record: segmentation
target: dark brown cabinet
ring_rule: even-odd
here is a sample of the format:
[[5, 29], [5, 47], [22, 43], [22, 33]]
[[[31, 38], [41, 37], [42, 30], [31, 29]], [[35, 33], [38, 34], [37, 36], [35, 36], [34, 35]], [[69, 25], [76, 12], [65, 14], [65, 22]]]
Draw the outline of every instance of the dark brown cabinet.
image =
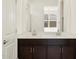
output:
[[32, 47], [23, 47], [25, 46], [19, 48], [20, 53], [19, 51], [18, 53], [19, 57], [21, 59], [32, 59]]
[[20, 59], [33, 59], [31, 58], [36, 59], [46, 59], [46, 54], [45, 56], [46, 52], [46, 47], [42, 46], [35, 46], [33, 47], [20, 47], [19, 50], [19, 54], [18, 54]]
[[18, 42], [18, 58], [21, 59], [76, 59], [75, 55], [76, 57], [76, 49], [75, 51], [76, 47], [75, 49], [76, 44], [76, 40], [74, 39], [68, 40], [64, 40], [62, 39], [63, 40], [55, 39], [56, 40], [52, 39], [54, 40], [48, 39], [49, 40], [45, 39], [41, 39], [43, 40], [37, 39], [38, 40], [34, 39], [28, 39], [24, 40], [26, 39], [22, 40], [24, 39], [19, 39]]
[[75, 47], [64, 47], [62, 48], [63, 52], [62, 53], [63, 57], [62, 55], [63, 59], [76, 59], [75, 56], [76, 55], [75, 51]]
[[35, 46], [33, 49], [33, 59], [46, 59], [46, 47], [42, 46]]
[[61, 55], [60, 57], [61, 53], [61, 49], [62, 48], [58, 47], [49, 46], [48, 49], [48, 58], [46, 59], [60, 59]]

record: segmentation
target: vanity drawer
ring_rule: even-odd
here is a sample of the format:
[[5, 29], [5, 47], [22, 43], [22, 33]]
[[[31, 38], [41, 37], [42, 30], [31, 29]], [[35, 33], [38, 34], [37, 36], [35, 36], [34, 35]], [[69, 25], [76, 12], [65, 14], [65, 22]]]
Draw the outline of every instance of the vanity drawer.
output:
[[50, 46], [75, 46], [76, 44], [76, 40], [74, 39], [18, 39], [18, 43], [22, 46], [47, 46], [45, 45]]
[[43, 46], [47, 45], [48, 41], [47, 39], [18, 39], [18, 43], [22, 46]]

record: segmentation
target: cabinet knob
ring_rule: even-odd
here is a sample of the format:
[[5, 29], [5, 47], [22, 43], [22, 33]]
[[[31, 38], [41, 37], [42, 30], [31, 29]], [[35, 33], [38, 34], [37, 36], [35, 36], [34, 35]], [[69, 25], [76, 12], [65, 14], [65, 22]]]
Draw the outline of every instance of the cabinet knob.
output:
[[7, 40], [4, 40], [3, 42], [4, 46], [7, 42]]

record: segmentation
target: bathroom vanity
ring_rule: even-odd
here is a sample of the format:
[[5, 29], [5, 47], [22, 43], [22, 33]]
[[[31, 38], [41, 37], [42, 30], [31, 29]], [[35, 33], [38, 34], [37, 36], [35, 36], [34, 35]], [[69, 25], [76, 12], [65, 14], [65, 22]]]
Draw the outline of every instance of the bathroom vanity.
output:
[[3, 0], [3, 55], [3, 59], [76, 59], [76, 33], [75, 29], [76, 25], [75, 15], [75, 0]]
[[19, 40], [18, 38], [18, 58], [21, 59], [76, 59], [76, 40], [74, 39], [67, 39], [69, 40], [65, 39], [32, 39], [34, 38], [30, 39], [24, 39], [20, 38]]

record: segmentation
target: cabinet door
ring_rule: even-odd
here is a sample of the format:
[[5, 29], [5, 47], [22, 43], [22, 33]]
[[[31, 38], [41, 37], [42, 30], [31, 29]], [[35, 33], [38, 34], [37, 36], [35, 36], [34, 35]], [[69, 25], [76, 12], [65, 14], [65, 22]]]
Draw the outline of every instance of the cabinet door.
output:
[[33, 58], [36, 59], [46, 59], [46, 48], [41, 46], [36, 46], [38, 47], [34, 47], [33, 50]]
[[3, 59], [16, 59], [17, 57], [17, 41], [16, 34], [12, 34], [14, 35], [6, 35], [6, 37], [3, 37]]
[[7, 46], [4, 46], [3, 53], [3, 59], [16, 59], [17, 57], [16, 51], [14, 50], [16, 50], [15, 43], [12, 43]]
[[17, 45], [16, 32], [16, 16], [15, 18], [16, 14], [16, 4], [15, 0], [3, 0], [3, 16], [4, 14], [3, 19], [3, 33], [2, 31], [3, 37], [3, 59], [16, 59], [17, 57]]
[[75, 55], [76, 57], [76, 51], [74, 47], [63, 47], [63, 54], [62, 52], [63, 57], [62, 55], [63, 59], [76, 59]]
[[19, 46], [18, 51], [18, 58], [21, 59], [32, 59], [32, 47], [23, 47]]
[[60, 59], [61, 50], [60, 49], [62, 48], [58, 47], [49, 46], [48, 49], [48, 59]]

